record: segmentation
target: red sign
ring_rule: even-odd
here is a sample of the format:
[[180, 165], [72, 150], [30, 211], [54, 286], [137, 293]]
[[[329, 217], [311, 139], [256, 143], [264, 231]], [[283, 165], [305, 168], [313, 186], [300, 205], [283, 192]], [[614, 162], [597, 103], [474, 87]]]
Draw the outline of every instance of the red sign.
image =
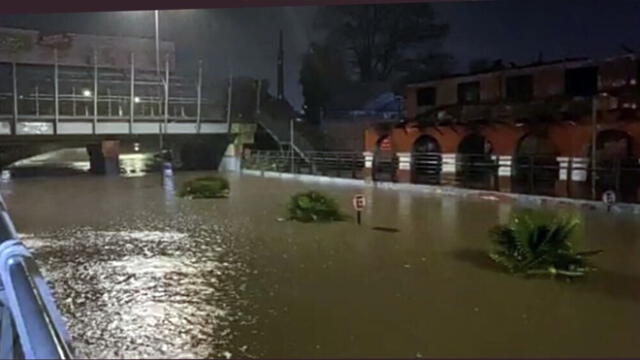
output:
[[364, 208], [366, 204], [366, 200], [364, 195], [358, 194], [353, 197], [353, 205], [356, 211], [362, 211]]
[[385, 151], [391, 151], [392, 148], [391, 143], [391, 139], [388, 137], [387, 137], [383, 139], [380, 144], [380, 150]]

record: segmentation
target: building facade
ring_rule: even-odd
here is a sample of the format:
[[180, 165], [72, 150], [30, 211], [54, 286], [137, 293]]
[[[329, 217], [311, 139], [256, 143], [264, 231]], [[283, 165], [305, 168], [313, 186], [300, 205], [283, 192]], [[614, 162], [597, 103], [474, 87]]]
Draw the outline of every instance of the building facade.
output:
[[638, 202], [638, 158], [640, 154], [640, 115], [638, 111], [639, 59], [630, 54], [603, 59], [576, 59], [509, 67], [487, 72], [454, 76], [430, 82], [407, 85], [404, 120], [392, 126], [372, 126], [365, 131], [365, 155], [368, 174], [375, 179], [423, 183], [453, 183], [464, 186], [511, 192], [520, 192], [544, 195], [598, 199], [607, 190], [615, 191], [621, 201]]

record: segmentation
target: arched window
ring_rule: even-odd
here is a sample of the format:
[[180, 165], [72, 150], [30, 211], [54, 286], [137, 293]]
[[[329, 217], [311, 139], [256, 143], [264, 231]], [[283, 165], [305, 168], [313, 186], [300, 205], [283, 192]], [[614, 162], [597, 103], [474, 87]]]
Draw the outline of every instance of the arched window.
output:
[[456, 169], [457, 180], [462, 186], [467, 187], [485, 189], [494, 188], [497, 184], [497, 167], [493, 160], [491, 155], [493, 151], [491, 143], [483, 136], [477, 133], [471, 133], [463, 138], [458, 147], [457, 171]]
[[555, 146], [545, 135], [531, 133], [522, 137], [518, 145], [513, 161], [513, 166], [514, 170], [512, 179], [513, 183], [513, 187], [516, 192], [551, 196], [555, 195], [555, 184], [558, 178], [559, 169], [557, 160], [558, 152]]
[[440, 145], [436, 139], [429, 135], [421, 135], [414, 143], [412, 151], [412, 183], [429, 184], [440, 184], [440, 175], [442, 171], [442, 158]]

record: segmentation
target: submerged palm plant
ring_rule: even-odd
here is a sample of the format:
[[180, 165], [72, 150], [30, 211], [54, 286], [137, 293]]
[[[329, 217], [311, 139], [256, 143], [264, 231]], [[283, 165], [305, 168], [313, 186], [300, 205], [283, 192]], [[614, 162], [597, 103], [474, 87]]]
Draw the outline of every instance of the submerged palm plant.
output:
[[513, 216], [508, 224], [495, 227], [491, 232], [492, 241], [495, 248], [489, 255], [494, 261], [503, 266], [513, 273], [525, 275], [540, 275], [547, 274], [574, 277], [583, 276], [587, 272], [595, 269], [588, 263], [587, 258], [601, 251], [577, 252], [573, 249], [571, 238], [580, 222], [579, 218], [574, 215], [561, 215], [548, 212], [527, 210], [519, 212]]
[[288, 210], [290, 219], [305, 222], [315, 222], [338, 221], [344, 218], [340, 211], [336, 201], [326, 195], [316, 191], [310, 191], [306, 192], [298, 193], [292, 196], [289, 202]]
[[184, 183], [179, 195], [182, 197], [186, 197], [194, 199], [222, 198], [228, 196], [230, 188], [228, 180], [222, 177], [214, 176], [208, 176], [204, 177], [201, 177], [189, 180]]

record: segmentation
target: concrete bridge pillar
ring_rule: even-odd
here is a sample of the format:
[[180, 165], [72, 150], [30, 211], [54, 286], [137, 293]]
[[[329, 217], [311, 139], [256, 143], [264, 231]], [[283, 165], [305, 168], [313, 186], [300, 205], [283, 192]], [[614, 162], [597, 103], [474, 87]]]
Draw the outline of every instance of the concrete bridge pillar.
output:
[[118, 140], [106, 140], [96, 144], [91, 144], [87, 145], [87, 150], [90, 160], [90, 172], [95, 174], [114, 175], [120, 175], [120, 170], [119, 155], [120, 151], [119, 146], [120, 145]]

